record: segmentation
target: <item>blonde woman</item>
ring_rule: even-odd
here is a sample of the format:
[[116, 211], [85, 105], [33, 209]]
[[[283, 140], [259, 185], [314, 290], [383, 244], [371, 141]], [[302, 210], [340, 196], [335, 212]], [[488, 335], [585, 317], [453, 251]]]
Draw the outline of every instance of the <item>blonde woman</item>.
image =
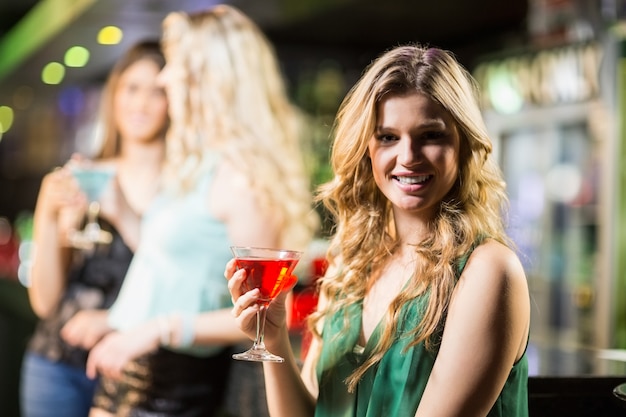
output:
[[115, 169], [115, 178], [99, 200], [101, 206], [99, 223], [112, 234], [112, 243], [97, 245], [90, 253], [69, 246], [68, 235], [80, 225], [75, 221], [84, 215], [85, 198], [67, 166], [47, 174], [42, 181], [34, 214], [34, 239], [35, 249], [28, 291], [31, 306], [40, 319], [26, 352], [22, 367], [21, 390], [21, 414], [25, 417], [46, 416], [58, 412], [68, 417], [87, 417], [97, 382], [84, 376], [88, 351], [109, 329], [106, 323], [106, 309], [110, 307], [118, 294], [139, 238], [139, 218], [154, 198], [165, 150], [165, 132], [168, 124], [167, 99], [163, 89], [156, 82], [165, 61], [158, 42], [146, 41], [134, 45], [119, 60], [111, 71], [102, 95], [99, 123], [104, 139], [100, 154], [91, 162], [95, 165], [106, 165]]
[[214, 416], [220, 404], [228, 370], [232, 363], [228, 345], [246, 340], [231, 314], [232, 302], [223, 275], [224, 267], [231, 256], [230, 245], [242, 245], [306, 249], [316, 224], [308, 183], [299, 149], [301, 118], [287, 97], [281, 73], [272, 47], [256, 25], [241, 12], [231, 6], [219, 5], [208, 10], [191, 14], [174, 12], [164, 19], [162, 41], [167, 63], [159, 78], [169, 96], [171, 125], [167, 135], [167, 149], [163, 191], [142, 223], [142, 239], [118, 299], [109, 314], [109, 324], [117, 329], [92, 350], [88, 363], [88, 375], [104, 374], [106, 380], [145, 369], [147, 377], [138, 384], [120, 388], [127, 393], [118, 405], [96, 403], [93, 415], [113, 414], [121, 411], [143, 416]]
[[[273, 353], [289, 358], [284, 364], [264, 364], [269, 407], [272, 416], [358, 416], [419, 417], [527, 416], [527, 360], [525, 354], [529, 331], [529, 296], [524, 271], [506, 236], [502, 215], [506, 206], [505, 185], [490, 155], [492, 148], [478, 105], [473, 80], [448, 51], [416, 45], [394, 47], [374, 62], [346, 97], [337, 116], [332, 158], [335, 178], [321, 188], [319, 196], [336, 218], [337, 228], [329, 249], [330, 269], [321, 282], [321, 302], [312, 321], [316, 334], [300, 375], [291, 349], [279, 298], [268, 314], [264, 343]], [[241, 284], [246, 272], [237, 271], [230, 262], [225, 272], [235, 304], [234, 312], [242, 329], [251, 337], [254, 327], [254, 303], [259, 293], [243, 291]]]

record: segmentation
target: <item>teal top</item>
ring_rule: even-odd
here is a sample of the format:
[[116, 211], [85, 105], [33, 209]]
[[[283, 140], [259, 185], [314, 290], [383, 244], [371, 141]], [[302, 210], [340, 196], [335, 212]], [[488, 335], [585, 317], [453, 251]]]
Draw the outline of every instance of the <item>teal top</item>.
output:
[[[349, 393], [345, 380], [371, 352], [376, 345], [382, 332], [382, 321], [378, 324], [364, 348], [357, 345], [361, 326], [348, 326], [344, 329], [345, 311], [350, 323], [362, 323], [362, 303], [354, 304], [334, 314], [324, 325], [322, 350], [317, 367], [317, 377], [320, 385], [315, 417], [414, 417], [427, 383], [438, 352], [427, 351], [423, 343], [406, 349], [411, 340], [411, 332], [422, 318], [428, 299], [428, 291], [426, 293], [403, 306], [396, 334], [396, 340], [377, 365], [370, 368], [358, 384], [356, 393]], [[528, 368], [526, 353], [514, 364], [503, 389], [487, 417], [528, 417], [527, 390]], [[459, 269], [459, 276], [465, 264], [463, 260]]]
[[[185, 194], [176, 195], [172, 193], [162, 192], [144, 215], [141, 226], [141, 242], [135, 254], [117, 299], [109, 311], [109, 323], [114, 329], [127, 330], [149, 319], [171, 313], [195, 313], [215, 310], [233, 306], [223, 273], [226, 264], [232, 257], [226, 225], [209, 213], [207, 202], [208, 191], [213, 179], [213, 169], [207, 168], [202, 173], [194, 188]], [[206, 356], [218, 351], [219, 347], [195, 347], [182, 350], [187, 353]]]

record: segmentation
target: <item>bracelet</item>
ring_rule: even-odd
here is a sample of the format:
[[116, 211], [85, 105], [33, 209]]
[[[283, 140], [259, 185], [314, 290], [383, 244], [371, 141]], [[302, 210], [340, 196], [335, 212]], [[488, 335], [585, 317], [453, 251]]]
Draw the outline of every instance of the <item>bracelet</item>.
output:
[[160, 341], [160, 345], [165, 347], [170, 346], [171, 342], [171, 329], [170, 322], [167, 318], [163, 317], [157, 317], [157, 324], [159, 329]]

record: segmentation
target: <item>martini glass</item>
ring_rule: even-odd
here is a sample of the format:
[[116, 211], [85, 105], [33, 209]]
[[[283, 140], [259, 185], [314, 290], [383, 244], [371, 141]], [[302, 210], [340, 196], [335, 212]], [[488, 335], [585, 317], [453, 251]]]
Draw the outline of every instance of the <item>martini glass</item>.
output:
[[261, 362], [265, 361], [274, 362], [284, 362], [284, 358], [270, 353], [266, 348], [264, 342], [264, 329], [267, 310], [271, 302], [281, 291], [286, 284], [291, 281], [291, 273], [300, 259], [302, 252], [290, 250], [234, 246], [230, 248], [234, 255], [237, 267], [246, 270], [247, 275], [243, 285], [246, 291], [258, 288], [261, 293], [261, 297], [257, 302], [260, 308], [257, 312], [257, 329], [256, 336], [253, 346], [247, 351], [233, 355], [233, 359]]
[[109, 244], [112, 240], [112, 235], [108, 232], [100, 228], [97, 219], [100, 209], [100, 205], [98, 199], [103, 191], [112, 179], [115, 173], [114, 169], [110, 167], [84, 166], [72, 166], [71, 169], [72, 174], [78, 182], [81, 189], [85, 194], [88, 200], [87, 218], [87, 222], [82, 230], [74, 231], [70, 236], [70, 241], [73, 247], [81, 249], [89, 250], [93, 249], [96, 244]]

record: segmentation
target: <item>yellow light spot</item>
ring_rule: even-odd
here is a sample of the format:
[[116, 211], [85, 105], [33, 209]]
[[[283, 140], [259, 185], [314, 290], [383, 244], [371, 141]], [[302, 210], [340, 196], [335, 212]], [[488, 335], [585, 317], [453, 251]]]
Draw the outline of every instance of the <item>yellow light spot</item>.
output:
[[120, 43], [123, 37], [123, 31], [119, 27], [113, 26], [107, 26], [102, 28], [99, 32], [97, 36], [97, 40], [99, 44], [106, 45], [115, 45]]
[[79, 46], [73, 46], [66, 51], [64, 58], [65, 65], [69, 67], [75, 67], [77, 68], [84, 67], [87, 63], [90, 57], [89, 51], [85, 47]]
[[13, 123], [14, 118], [14, 114], [13, 109], [7, 106], [0, 106], [0, 134], [7, 132], [11, 127]]
[[44, 68], [42, 72], [42, 81], [47, 84], [54, 85], [61, 83], [64, 77], [65, 73], [65, 67], [61, 64], [57, 62], [49, 62]]

